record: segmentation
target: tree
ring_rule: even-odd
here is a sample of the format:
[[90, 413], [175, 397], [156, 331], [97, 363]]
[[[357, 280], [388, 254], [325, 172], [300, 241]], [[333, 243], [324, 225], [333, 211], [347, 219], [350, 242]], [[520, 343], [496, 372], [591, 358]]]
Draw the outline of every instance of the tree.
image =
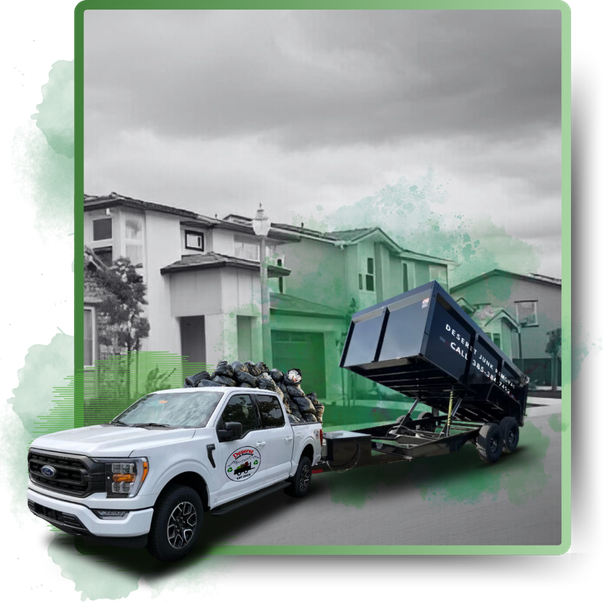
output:
[[[99, 337], [100, 343], [109, 346], [112, 354], [117, 355], [127, 353], [126, 385], [128, 394], [130, 394], [131, 386], [130, 372], [131, 352], [137, 352], [141, 346], [141, 340], [149, 336], [150, 324], [144, 314], [143, 306], [148, 304], [145, 298], [146, 292], [146, 286], [138, 270], [142, 265], [133, 265], [127, 257], [121, 257], [114, 261], [111, 267], [104, 267], [99, 270], [101, 283], [105, 289], [105, 295], [99, 306], [99, 313], [106, 325], [106, 332]], [[114, 380], [118, 387], [121, 376], [118, 370]]]
[[553, 391], [557, 390], [558, 380], [558, 358], [561, 351], [561, 328], [550, 331], [546, 333], [549, 338], [544, 352], [551, 354], [551, 377], [552, 389]]

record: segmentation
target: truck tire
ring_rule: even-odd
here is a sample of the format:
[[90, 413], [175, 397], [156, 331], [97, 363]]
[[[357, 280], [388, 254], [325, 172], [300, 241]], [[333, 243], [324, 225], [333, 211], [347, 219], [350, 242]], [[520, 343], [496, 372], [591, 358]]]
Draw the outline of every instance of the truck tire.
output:
[[494, 423], [486, 423], [480, 430], [476, 443], [478, 452], [481, 459], [488, 464], [492, 464], [498, 461], [502, 453], [503, 443], [503, 438], [502, 431], [499, 425]]
[[189, 553], [195, 545], [202, 529], [203, 513], [203, 506], [199, 494], [191, 487], [179, 485], [168, 485], [163, 491], [156, 504], [148, 538], [147, 550], [160, 561], [170, 562], [180, 560]]
[[294, 476], [290, 480], [290, 485], [284, 489], [285, 493], [290, 496], [300, 498], [306, 495], [309, 489], [311, 481], [312, 467], [311, 461], [308, 457], [303, 455], [300, 460]]
[[510, 454], [516, 450], [519, 440], [519, 428], [518, 423], [514, 417], [505, 417], [500, 422], [500, 427], [502, 431], [503, 443], [503, 447], [502, 449], [503, 453]]

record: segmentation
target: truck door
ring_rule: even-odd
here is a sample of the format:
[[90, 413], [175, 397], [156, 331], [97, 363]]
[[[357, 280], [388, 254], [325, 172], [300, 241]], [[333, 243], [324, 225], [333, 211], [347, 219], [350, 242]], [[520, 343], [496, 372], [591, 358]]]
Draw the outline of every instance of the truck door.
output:
[[278, 398], [272, 395], [256, 394], [255, 399], [257, 403], [261, 420], [261, 426], [265, 433], [265, 440], [266, 444], [264, 447], [269, 480], [275, 482], [287, 479], [290, 473], [294, 442], [294, 437], [292, 427], [287, 420]]
[[248, 394], [233, 394], [229, 399], [216, 425], [217, 430], [223, 428], [227, 422], [237, 422], [242, 424], [242, 435], [239, 439], [229, 440], [222, 440], [218, 438], [218, 468], [224, 472], [219, 472], [218, 503], [224, 503], [248, 494], [264, 487], [268, 484], [264, 469], [266, 459], [265, 451], [267, 431], [262, 430], [254, 401]]

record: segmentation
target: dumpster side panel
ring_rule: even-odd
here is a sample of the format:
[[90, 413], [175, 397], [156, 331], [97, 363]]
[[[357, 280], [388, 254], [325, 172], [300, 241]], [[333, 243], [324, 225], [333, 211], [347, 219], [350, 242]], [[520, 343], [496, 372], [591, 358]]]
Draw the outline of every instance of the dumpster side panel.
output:
[[438, 303], [434, 311], [424, 355], [426, 359], [464, 384], [469, 354], [472, 347], [473, 333], [457, 320]]

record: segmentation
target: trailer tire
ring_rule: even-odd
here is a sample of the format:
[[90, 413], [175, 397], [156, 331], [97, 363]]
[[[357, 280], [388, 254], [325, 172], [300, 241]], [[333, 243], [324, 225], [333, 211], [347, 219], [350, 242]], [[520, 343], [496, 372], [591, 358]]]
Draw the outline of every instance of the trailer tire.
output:
[[169, 484], [162, 492], [155, 506], [151, 527], [148, 537], [147, 551], [160, 561], [170, 562], [179, 560], [186, 556], [195, 545], [201, 533], [204, 509], [200, 496], [193, 488], [182, 485]]
[[284, 489], [285, 493], [290, 496], [298, 498], [304, 497], [307, 493], [310, 487], [312, 471], [312, 463], [308, 456], [302, 455], [294, 476], [289, 480], [290, 485]]
[[[430, 423], [422, 423], [417, 425], [417, 429], [421, 430], [426, 431], [434, 432], [436, 428], [436, 422], [432, 422]], [[417, 419], [418, 421], [431, 419], [434, 416], [428, 412], [423, 412], [418, 415]]]
[[498, 461], [502, 453], [503, 445], [503, 437], [502, 430], [498, 424], [492, 423], [487, 423], [480, 429], [476, 444], [480, 458], [487, 464], [492, 464]]
[[397, 418], [395, 421], [396, 424], [403, 424], [404, 421], [412, 421], [412, 419], [410, 415], [405, 414]]
[[511, 454], [516, 450], [519, 440], [519, 428], [518, 423], [514, 417], [504, 417], [499, 424], [502, 431], [503, 443], [502, 451], [506, 454]]

